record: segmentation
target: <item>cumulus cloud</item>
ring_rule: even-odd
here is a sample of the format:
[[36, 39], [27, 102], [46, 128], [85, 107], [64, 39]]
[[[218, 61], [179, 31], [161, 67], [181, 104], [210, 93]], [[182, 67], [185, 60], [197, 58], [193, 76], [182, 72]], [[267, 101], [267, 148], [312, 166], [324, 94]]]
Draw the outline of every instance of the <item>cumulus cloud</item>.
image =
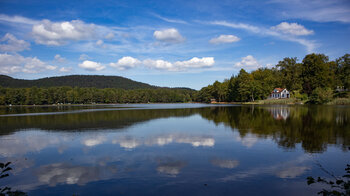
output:
[[216, 44], [231, 43], [240, 41], [240, 38], [236, 37], [238, 36], [232, 35], [220, 35], [219, 37], [213, 38], [209, 41], [212, 44]]
[[193, 57], [193, 58], [187, 61], [178, 61], [174, 63], [175, 67], [178, 67], [179, 69], [188, 68], [197, 68], [210, 67], [214, 65], [215, 61], [214, 62], [214, 57], [205, 57], [201, 58]]
[[157, 60], [147, 59], [143, 61], [143, 64], [148, 67], [152, 68], [165, 70], [172, 71], [179, 71], [196, 68], [205, 68], [212, 67], [215, 63], [214, 57], [202, 57], [204, 58], [193, 57], [192, 59], [185, 61], [177, 61], [174, 63], [162, 60]]
[[61, 22], [52, 22], [49, 20], [42, 20], [39, 24], [35, 24], [32, 29], [32, 33], [35, 39], [36, 43], [46, 45], [53, 45], [57, 46], [66, 44], [67, 42], [72, 40], [77, 41], [82, 40], [91, 39], [95, 36], [96, 25], [92, 24], [87, 24], [82, 21], [78, 20], [67, 21]]
[[170, 29], [161, 30], [159, 31], [155, 31], [153, 35], [158, 41], [169, 43], [179, 43], [184, 41], [185, 40], [178, 31], [178, 30], [174, 28], [170, 28]]
[[249, 55], [245, 57], [242, 57], [242, 60], [239, 62], [235, 63], [235, 67], [243, 68], [248, 70], [255, 69], [256, 69], [261, 66], [260, 65], [256, 59], [251, 55]]
[[173, 68], [173, 64], [167, 61], [161, 60], [157, 60], [147, 59], [143, 61], [143, 64], [146, 66], [151, 68], [162, 69], [172, 70]]
[[116, 62], [118, 63], [110, 63], [109, 65], [113, 67], [118, 68], [120, 70], [124, 70], [136, 67], [137, 65], [141, 64], [141, 61], [135, 58], [128, 56], [126, 56], [121, 58]]
[[9, 33], [6, 33], [3, 38], [0, 39], [0, 51], [7, 52], [17, 52], [25, 50], [27, 50], [30, 48], [30, 44], [27, 42], [23, 40], [19, 40], [13, 35]]
[[97, 62], [86, 60], [85, 61], [79, 64], [79, 67], [86, 69], [84, 70], [93, 71], [100, 71], [106, 68], [104, 67], [106, 66], [104, 66]]
[[282, 33], [299, 36], [304, 35], [309, 35], [314, 34], [314, 31], [306, 29], [304, 26], [296, 23], [294, 23], [283, 22], [275, 26], [271, 27], [271, 29], [282, 32]]
[[58, 67], [50, 65], [40, 60], [36, 57], [32, 58], [33, 57], [24, 57], [20, 55], [16, 54], [0, 54], [0, 73], [3, 74], [10, 74], [18, 72], [31, 73], [39, 73], [39, 72], [51, 70], [54, 70]]

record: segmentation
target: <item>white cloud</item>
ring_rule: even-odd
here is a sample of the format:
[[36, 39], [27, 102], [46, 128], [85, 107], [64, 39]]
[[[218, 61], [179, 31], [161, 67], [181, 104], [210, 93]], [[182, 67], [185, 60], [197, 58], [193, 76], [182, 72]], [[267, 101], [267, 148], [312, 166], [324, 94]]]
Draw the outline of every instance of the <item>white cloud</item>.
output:
[[143, 64], [148, 67], [157, 69], [161, 69], [172, 70], [173, 68], [173, 64], [167, 61], [161, 60], [157, 60], [147, 59], [143, 61]]
[[77, 41], [82, 40], [91, 39], [95, 36], [96, 25], [92, 24], [87, 24], [79, 20], [66, 21], [62, 22], [52, 22], [49, 20], [42, 20], [39, 24], [35, 24], [32, 29], [32, 33], [35, 39], [36, 43], [40, 44], [49, 45], [53, 45], [57, 46], [65, 44], [71, 40]]
[[214, 57], [205, 57], [201, 58], [193, 57], [193, 58], [187, 61], [178, 61], [174, 63], [175, 67], [178, 67], [179, 69], [190, 68], [200, 68], [209, 67], [213, 66], [215, 62]]
[[294, 35], [282, 33], [279, 31], [269, 28], [259, 27], [247, 24], [241, 23], [232, 23], [224, 21], [215, 21], [211, 22], [203, 22], [206, 24], [216, 25], [228, 27], [232, 28], [245, 30], [262, 36], [270, 36], [275, 37], [282, 40], [285, 40], [298, 43], [306, 47], [308, 53], [313, 52], [317, 45], [315, 42], [310, 40], [298, 38]]
[[215, 63], [214, 57], [202, 57], [204, 58], [193, 57], [192, 59], [185, 61], [177, 61], [174, 63], [162, 60], [155, 60], [147, 59], [143, 61], [143, 64], [150, 68], [161, 69], [171, 71], [179, 71], [196, 68], [203, 68], [212, 67]]
[[234, 35], [220, 35], [219, 37], [213, 38], [209, 41], [210, 43], [215, 44], [230, 43], [241, 41], [239, 40], [241, 39]]
[[212, 21], [214, 22], [209, 22], [209, 24], [224, 26], [238, 29], [242, 29], [250, 31], [255, 33], [259, 33], [261, 31], [260, 28], [252, 25], [241, 23], [232, 23], [224, 21]]
[[58, 70], [61, 72], [69, 72], [73, 69], [70, 67], [62, 67]]
[[0, 21], [13, 23], [17, 23], [29, 25], [33, 25], [39, 23], [39, 21], [30, 19], [25, 17], [19, 16], [10, 16], [2, 14], [0, 14]]
[[153, 14], [153, 15], [162, 20], [170, 23], [174, 23], [185, 24], [189, 24], [187, 22], [182, 20], [176, 19], [171, 19], [164, 17], [161, 16], [157, 14]]
[[89, 71], [100, 71], [104, 69], [106, 67], [97, 62], [86, 60], [85, 61], [79, 64], [79, 67], [83, 68]]
[[306, 29], [304, 26], [296, 23], [294, 23], [283, 22], [275, 26], [271, 27], [271, 29], [282, 32], [282, 33], [299, 36], [302, 35], [309, 35], [314, 34], [314, 31]]
[[104, 44], [103, 40], [98, 40], [97, 42], [96, 40], [96, 45], [101, 46]]
[[64, 58], [60, 56], [62, 55], [57, 54], [54, 56], [54, 60], [59, 63], [63, 63], [67, 60]]
[[167, 29], [159, 31], [155, 31], [153, 35], [158, 41], [160, 41], [170, 43], [179, 43], [184, 41], [185, 40], [178, 31], [178, 30], [174, 28], [169, 28], [171, 29]]
[[23, 40], [19, 40], [13, 35], [9, 33], [6, 33], [3, 38], [0, 39], [0, 43], [4, 43], [2, 44], [0, 44], [0, 51], [7, 52], [17, 52], [25, 50], [27, 50], [30, 48], [30, 44], [27, 42]]
[[50, 65], [40, 60], [36, 57], [32, 58], [33, 57], [24, 57], [20, 55], [16, 54], [0, 54], [0, 73], [3, 74], [10, 74], [18, 72], [31, 73], [38, 73], [44, 71], [54, 70], [58, 67]]
[[124, 56], [126, 57], [123, 57], [116, 62], [118, 63], [110, 63], [110, 66], [117, 68], [120, 70], [124, 70], [136, 67], [137, 65], [141, 64], [141, 61], [135, 58], [128, 56]]
[[243, 68], [247, 70], [256, 69], [261, 66], [258, 62], [252, 55], [249, 55], [245, 57], [242, 57], [242, 60], [239, 62], [235, 63], [235, 67]]

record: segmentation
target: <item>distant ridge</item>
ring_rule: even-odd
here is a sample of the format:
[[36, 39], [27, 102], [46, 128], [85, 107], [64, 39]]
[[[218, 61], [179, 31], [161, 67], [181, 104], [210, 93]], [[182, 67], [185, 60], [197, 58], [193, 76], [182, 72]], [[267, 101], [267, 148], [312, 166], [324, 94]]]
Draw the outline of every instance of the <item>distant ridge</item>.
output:
[[64, 76], [50, 77], [32, 80], [19, 79], [13, 78], [9, 76], [4, 75], [0, 75], [0, 86], [4, 87], [21, 88], [26, 88], [35, 86], [38, 87], [56, 87], [61, 86], [80, 87], [84, 87], [107, 88], [116, 88], [129, 90], [130, 89], [150, 89], [161, 88], [159, 87], [150, 85], [145, 83], [134, 81], [130, 79], [119, 76], [114, 76], [92, 75], [72, 75]]

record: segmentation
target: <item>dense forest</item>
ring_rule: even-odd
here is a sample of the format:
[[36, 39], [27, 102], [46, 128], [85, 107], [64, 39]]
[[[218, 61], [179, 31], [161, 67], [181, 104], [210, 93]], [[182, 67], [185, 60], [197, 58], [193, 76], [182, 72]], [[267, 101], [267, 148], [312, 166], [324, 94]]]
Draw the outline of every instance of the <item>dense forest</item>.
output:
[[316, 54], [312, 53], [305, 56], [301, 63], [297, 58], [285, 58], [272, 68], [261, 68], [249, 73], [242, 68], [238, 74], [233, 76], [229, 79], [227, 79], [222, 82], [215, 81], [213, 84], [201, 89], [196, 96], [196, 100], [202, 102], [209, 102], [213, 98], [220, 102], [245, 102], [266, 99], [274, 88], [287, 88], [291, 93], [292, 98], [311, 103], [325, 103], [330, 101], [336, 97], [340, 97], [349, 98], [350, 82], [350, 54], [346, 54], [334, 61], [329, 61], [329, 58], [323, 54]]
[[292, 99], [310, 103], [318, 103], [320, 104], [328, 102], [335, 98], [345, 98], [349, 103], [350, 75], [350, 54], [346, 54], [334, 61], [329, 61], [329, 58], [323, 54], [316, 54], [312, 53], [305, 56], [301, 63], [297, 58], [285, 58], [272, 68], [261, 68], [249, 73], [243, 69], [239, 71], [238, 75], [234, 75], [229, 79], [224, 80], [223, 82], [215, 81], [213, 84], [203, 88], [199, 91], [185, 88], [162, 88], [130, 80], [122, 77], [114, 76], [96, 76], [76, 75], [46, 78], [35, 80], [22, 80], [0, 75], [0, 105], [23, 105], [69, 103], [73, 104], [90, 103], [147, 103], [192, 102], [190, 101], [203, 102], [210, 102], [211, 99], [215, 99], [220, 102], [246, 102], [266, 99], [274, 88], [286, 88], [290, 91]]
[[146, 89], [142, 89], [128, 90], [112, 88], [98, 89], [99, 88], [60, 87], [38, 88], [39, 87], [23, 88], [6, 88], [0, 87], [0, 105], [30, 105], [55, 104], [59, 103], [68, 104], [68, 103], [75, 104], [79, 104], [86, 103], [84, 104], [99, 103], [146, 103], [150, 102], [155, 103], [165, 103], [188, 102], [192, 101], [195, 91], [190, 89], [174, 89], [168, 88]]
[[158, 87], [135, 81], [130, 79], [118, 76], [89, 75], [73, 75], [54, 77], [43, 78], [34, 80], [17, 79], [4, 75], [0, 75], [0, 86], [4, 87], [17, 88], [26, 88], [35, 86], [38, 87], [55, 87], [59, 86], [80, 87], [84, 87], [107, 88], [132, 89], [154, 89]]

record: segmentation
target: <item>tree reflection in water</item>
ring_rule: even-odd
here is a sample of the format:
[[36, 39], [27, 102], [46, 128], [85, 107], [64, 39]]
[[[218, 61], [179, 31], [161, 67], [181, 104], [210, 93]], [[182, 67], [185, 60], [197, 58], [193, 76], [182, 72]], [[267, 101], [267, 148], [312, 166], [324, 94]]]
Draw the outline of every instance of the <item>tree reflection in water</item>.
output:
[[304, 150], [308, 152], [324, 152], [329, 144], [335, 145], [341, 147], [345, 152], [350, 144], [350, 109], [347, 107], [325, 106], [234, 106], [232, 107], [213, 107], [197, 108], [150, 110], [111, 110], [81, 113], [70, 113], [55, 115], [42, 115], [14, 116], [8, 117], [0, 116], [0, 135], [7, 135], [22, 129], [39, 128], [39, 129], [55, 131], [85, 131], [101, 129], [112, 129], [116, 131], [135, 124], [161, 118], [178, 117], [184, 117], [199, 114], [204, 118], [217, 124], [223, 124], [238, 132], [243, 140], [246, 135], [251, 134], [259, 138], [272, 138], [281, 147], [289, 149], [295, 148], [296, 144], [301, 144]]

